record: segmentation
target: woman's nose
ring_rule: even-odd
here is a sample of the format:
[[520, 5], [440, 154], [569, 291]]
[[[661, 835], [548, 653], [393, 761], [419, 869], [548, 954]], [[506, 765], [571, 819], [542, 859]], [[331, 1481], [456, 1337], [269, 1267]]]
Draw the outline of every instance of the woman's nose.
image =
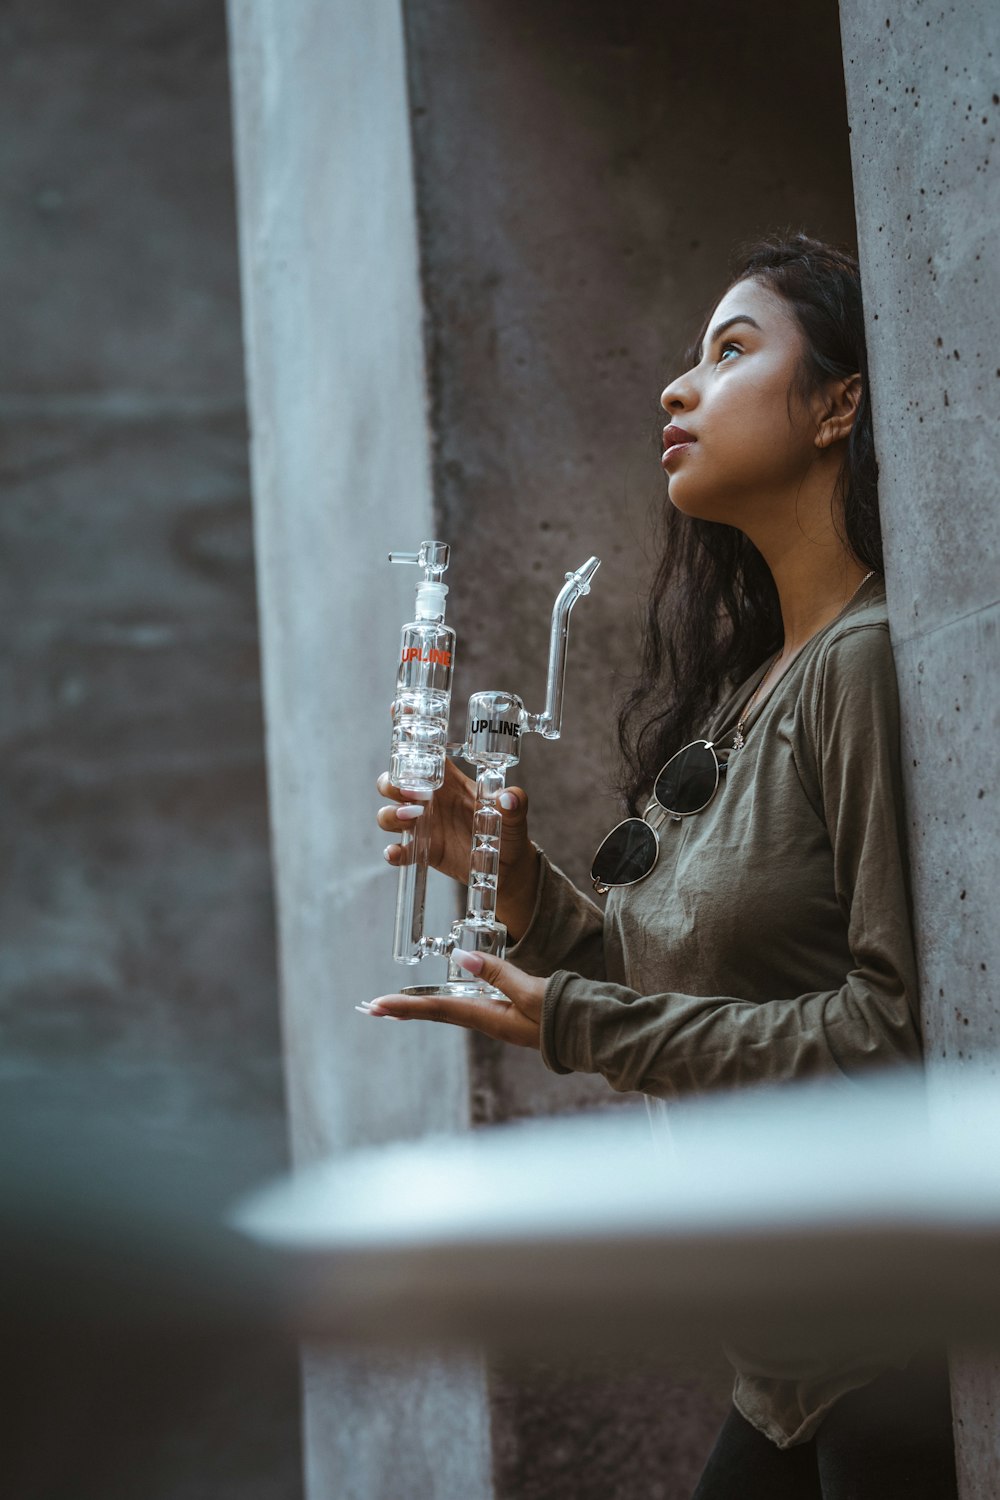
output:
[[668, 414], [683, 410], [689, 410], [694, 403], [694, 397], [684, 377], [678, 377], [663, 390], [660, 399], [661, 406]]

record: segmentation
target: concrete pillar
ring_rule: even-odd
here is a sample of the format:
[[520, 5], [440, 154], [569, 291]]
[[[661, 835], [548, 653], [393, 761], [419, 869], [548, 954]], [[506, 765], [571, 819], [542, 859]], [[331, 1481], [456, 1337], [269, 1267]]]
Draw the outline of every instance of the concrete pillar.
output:
[[[382, 859], [373, 781], [386, 763], [399, 626], [410, 616], [416, 578], [385, 563], [388, 547], [410, 549], [434, 533], [415, 217], [402, 28], [398, 0], [376, 0], [364, 6], [327, 0], [231, 0], [229, 10], [262, 663], [285, 1045], [294, 1152], [299, 1161], [365, 1143], [467, 1127], [469, 1088], [464, 1036], [449, 1029], [378, 1024], [357, 1014], [356, 1001], [398, 986], [401, 974], [390, 958], [393, 881]], [[484, 1381], [477, 1361], [358, 1359], [313, 1348], [305, 1361], [306, 1488], [314, 1500], [397, 1500], [400, 1495], [481, 1497], [490, 1493]], [[432, 920], [443, 929], [450, 919], [450, 893], [438, 891]]]
[[[928, 1057], [975, 1061], [1000, 1073], [1000, 929], [995, 912], [1000, 866], [1000, 828], [995, 791], [1000, 625], [997, 564], [1000, 518], [996, 413], [1000, 392], [1000, 276], [995, 242], [1000, 203], [999, 98], [1000, 12], [985, 0], [943, 10], [921, 3], [882, 8], [867, 0], [840, 0], [860, 255], [863, 271], [886, 550], [887, 596], [902, 698], [916, 920]], [[990, 1355], [952, 1351], [953, 1397], [962, 1500], [986, 1500], [1000, 1492], [1000, 1361]]]
[[[0, 300], [5, 328], [0, 350], [3, 503], [0, 507], [0, 734], [2, 857], [0, 864], [0, 1094], [9, 1117], [68, 1140], [98, 1124], [149, 1157], [149, 1192], [168, 1154], [201, 1184], [211, 1171], [222, 1199], [288, 1167], [278, 1015], [234, 213], [225, 8], [220, 0], [38, 1], [0, 6], [0, 216]], [[242, 1355], [156, 1451], [148, 1427], [140, 1489], [145, 1500], [211, 1492], [214, 1500], [289, 1500], [298, 1493], [298, 1381], [294, 1361], [257, 1366]], [[69, 1465], [76, 1441], [56, 1382], [19, 1371], [29, 1410], [46, 1410], [45, 1440]], [[120, 1430], [163, 1419], [151, 1399], [118, 1413]], [[79, 1340], [64, 1365], [76, 1399], [100, 1401], [72, 1372], [84, 1368]], [[111, 1390], [122, 1330], [111, 1332], [97, 1384]], [[96, 1483], [92, 1474], [66, 1487], [80, 1493]], [[25, 1493], [5, 1464], [4, 1488]]]

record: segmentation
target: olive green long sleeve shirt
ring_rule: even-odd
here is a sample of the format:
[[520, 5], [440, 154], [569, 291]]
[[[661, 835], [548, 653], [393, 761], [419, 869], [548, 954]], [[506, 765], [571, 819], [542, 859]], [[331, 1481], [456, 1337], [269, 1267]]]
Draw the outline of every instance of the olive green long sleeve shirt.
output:
[[[896, 681], [881, 578], [870, 579], [842, 613], [807, 643], [753, 717], [712, 802], [699, 814], [658, 823], [659, 860], [646, 880], [611, 892], [604, 913], [542, 854], [539, 888], [531, 924], [507, 955], [513, 963], [547, 979], [541, 1025], [541, 1055], [549, 1070], [599, 1072], [616, 1091], [644, 1093], [654, 1112], [681, 1095], [824, 1075], [855, 1081], [867, 1070], [920, 1062], [921, 1039], [907, 866]], [[738, 1373], [733, 1399], [746, 1418], [783, 1448], [810, 1438], [833, 1401], [886, 1366], [860, 1361], [833, 1370], [726, 1350]], [[765, 663], [717, 709], [703, 736], [722, 749], [731, 745], [737, 719], [767, 668]]]

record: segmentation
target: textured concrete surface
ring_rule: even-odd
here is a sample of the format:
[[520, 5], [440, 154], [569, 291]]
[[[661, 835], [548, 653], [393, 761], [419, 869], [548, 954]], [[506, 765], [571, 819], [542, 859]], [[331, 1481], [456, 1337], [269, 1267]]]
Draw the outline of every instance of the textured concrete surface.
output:
[[84, 393], [135, 408], [157, 398], [175, 406], [242, 399], [230, 149], [224, 129], [228, 90], [221, 7], [212, 0], [147, 0], [139, 7], [117, 0], [98, 0], [84, 8], [65, 0], [7, 0], [0, 16], [4, 63], [5, 333], [0, 363], [3, 395], [62, 394], [77, 401]]
[[[279, 1033], [239, 315], [224, 8], [218, 3], [11, 1], [0, 14], [2, 195], [0, 413], [3, 430], [0, 563], [3, 838], [0, 1080], [8, 1107], [72, 1133], [80, 1116], [113, 1121], [126, 1139], [218, 1172], [223, 1197], [283, 1168], [287, 1159]], [[237, 1365], [141, 1480], [147, 1497], [193, 1495], [210, 1470], [213, 1500], [235, 1495], [281, 1500], [300, 1494], [297, 1369], [288, 1361], [251, 1370]]]
[[[914, 886], [925, 1031], [930, 1056], [991, 1061], [1000, 1078], [1000, 931], [994, 915], [1000, 833], [995, 790], [1000, 612], [997, 565], [1000, 300], [995, 234], [1000, 205], [999, 102], [1000, 15], [982, 0], [944, 12], [921, 2], [886, 13], [865, 0], [842, 0], [841, 11], [860, 250], [865, 286], [886, 551], [887, 589], [902, 697]], [[1000, 1492], [1000, 1359], [953, 1353], [953, 1397], [963, 1500], [984, 1500]]]
[[[596, 552], [604, 566], [572, 615], [563, 741], [528, 739], [512, 780], [529, 788], [534, 837], [584, 886], [593, 850], [619, 815], [613, 791], [615, 694], [633, 668], [641, 597], [652, 570], [650, 519], [664, 502], [658, 399], [690, 335], [723, 286], [735, 243], [783, 223], [850, 244], [855, 234], [836, 4], [724, 6], [689, 9], [680, 25], [655, 6], [428, 0], [405, 6], [431, 385], [436, 499], [453, 555], [452, 622], [460, 632], [454, 725], [460, 732], [468, 693], [493, 686], [518, 692], [536, 710], [544, 693], [549, 614], [564, 572]], [[491, 1370], [494, 1464], [498, 1496], [682, 1496], [692, 1489], [728, 1404], [732, 1375], [721, 1356], [713, 1369], [574, 1380], [570, 1369]], [[491, 1120], [623, 1103], [599, 1077], [549, 1075], [536, 1055], [473, 1037], [474, 1107], [478, 1119]]]
[[[412, 550], [433, 531], [416, 234], [400, 12], [391, 0], [364, 6], [313, 0], [290, 9], [278, 0], [232, 0], [229, 7], [237, 149], [240, 231], [269, 781], [278, 903], [283, 1022], [295, 1153], [299, 1161], [380, 1140], [462, 1129], [469, 1124], [469, 1081], [463, 1033], [446, 1028], [392, 1025], [357, 1014], [356, 1002], [394, 988], [407, 976], [390, 960], [395, 879], [381, 858], [385, 838], [375, 826], [375, 777], [386, 765], [400, 626], [412, 616], [417, 570], [389, 569], [387, 549]], [[306, 1487], [313, 1500], [400, 1500], [401, 1496], [477, 1499], [490, 1493], [485, 1380], [477, 1365], [429, 1358], [402, 1364], [311, 1348], [305, 1364]], [[439, 931], [449, 926], [451, 891], [438, 881], [428, 919]]]
[[305, 1391], [308, 1440], [306, 1478], [307, 1494], [315, 1500], [447, 1500], [490, 1495], [490, 1413], [480, 1396], [485, 1383], [481, 1362], [476, 1357], [422, 1350], [420, 1355], [347, 1355], [310, 1346], [305, 1355]]

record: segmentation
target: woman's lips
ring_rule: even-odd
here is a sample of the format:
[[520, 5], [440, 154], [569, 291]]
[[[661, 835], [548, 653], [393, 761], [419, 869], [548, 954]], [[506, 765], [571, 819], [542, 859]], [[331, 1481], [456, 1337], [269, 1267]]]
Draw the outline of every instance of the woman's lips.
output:
[[672, 459], [674, 460], [694, 445], [694, 440], [691, 441], [675, 443], [666, 449], [661, 458], [661, 467], [666, 468]]
[[679, 455], [696, 441], [696, 437], [678, 424], [671, 422], [663, 429], [663, 441], [665, 450], [661, 458], [662, 467], [666, 468], [671, 459]]

